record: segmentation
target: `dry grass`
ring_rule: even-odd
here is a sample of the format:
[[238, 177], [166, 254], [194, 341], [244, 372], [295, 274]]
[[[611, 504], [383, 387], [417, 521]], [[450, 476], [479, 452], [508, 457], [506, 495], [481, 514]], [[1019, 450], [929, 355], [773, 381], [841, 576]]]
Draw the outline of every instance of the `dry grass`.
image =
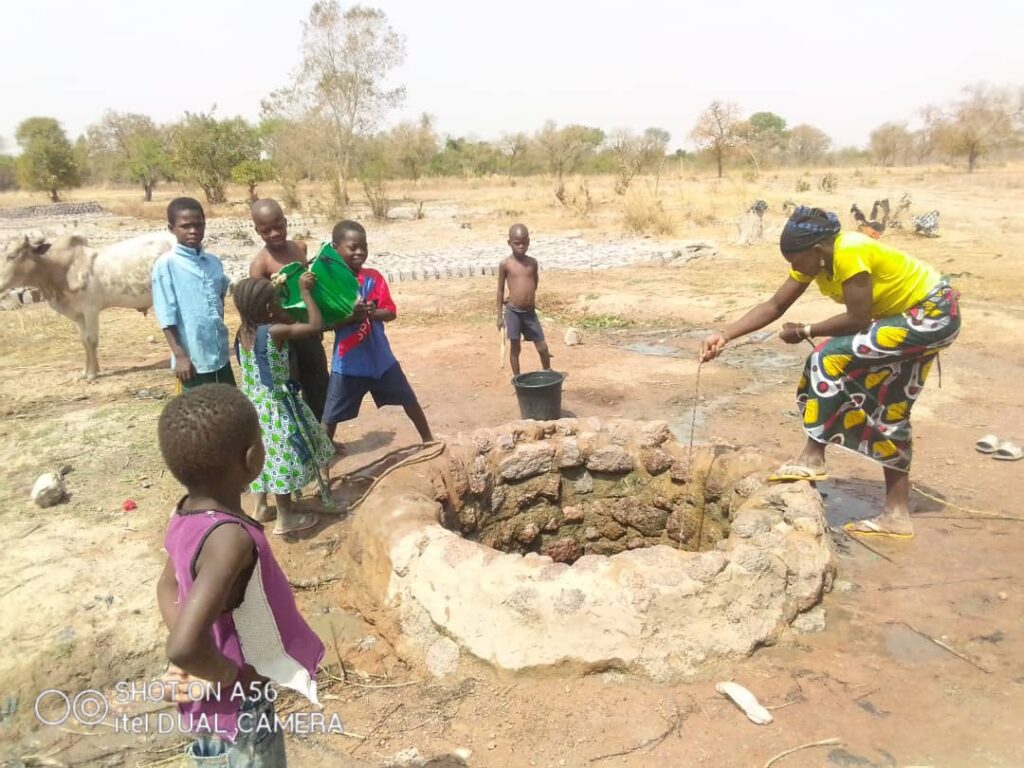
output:
[[638, 234], [652, 234], [665, 235], [672, 234], [674, 230], [673, 222], [666, 212], [660, 200], [645, 192], [631, 192], [622, 203], [623, 226], [626, 232]]

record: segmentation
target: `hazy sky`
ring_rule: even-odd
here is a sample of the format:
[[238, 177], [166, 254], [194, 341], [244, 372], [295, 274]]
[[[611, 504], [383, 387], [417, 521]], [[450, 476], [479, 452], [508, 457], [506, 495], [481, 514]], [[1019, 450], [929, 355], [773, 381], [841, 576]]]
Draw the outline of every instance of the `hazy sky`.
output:
[[[952, 99], [963, 85], [980, 79], [1003, 85], [1024, 83], [1024, 4], [1018, 0], [802, 2], [763, 0], [664, 1], [528, 0], [500, 3], [463, 0], [371, 0], [367, 4], [382, 8], [407, 42], [407, 61], [394, 79], [408, 88], [406, 106], [389, 121], [431, 112], [441, 133], [492, 138], [506, 131], [537, 129], [545, 119], [592, 124], [604, 129], [662, 127], [672, 132], [672, 147], [683, 145], [699, 111], [715, 98], [737, 102], [746, 113], [771, 109], [795, 124], [807, 121], [825, 130], [839, 144], [864, 143], [871, 128], [889, 119], [912, 119], [920, 105]], [[301, 23], [310, 8], [305, 0], [93, 0], [7, 0], [0, 11], [3, 38], [0, 44], [0, 134], [10, 146], [19, 120], [35, 115], [57, 116], [73, 138], [108, 109], [146, 113], [163, 122], [216, 105], [221, 116], [257, 117], [261, 97], [285, 83], [299, 58]]]

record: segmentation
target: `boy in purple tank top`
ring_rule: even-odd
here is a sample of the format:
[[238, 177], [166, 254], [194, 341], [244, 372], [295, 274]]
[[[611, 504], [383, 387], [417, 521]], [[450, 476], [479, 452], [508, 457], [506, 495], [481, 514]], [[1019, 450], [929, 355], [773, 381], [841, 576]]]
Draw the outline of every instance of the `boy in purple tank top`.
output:
[[[169, 402], [160, 417], [158, 429], [161, 452], [170, 472], [188, 489], [170, 519], [165, 539], [168, 561], [158, 585], [158, 603], [169, 632], [166, 648], [171, 665], [170, 678], [176, 680], [180, 723], [196, 737], [186, 750], [196, 766], [229, 765], [235, 768], [275, 768], [286, 765], [283, 732], [277, 725], [269, 687], [276, 684], [301, 692], [318, 708], [315, 674], [325, 647], [299, 614], [288, 580], [277, 564], [261, 526], [241, 509], [241, 495], [263, 468], [265, 454], [256, 410], [242, 393], [228, 385], [214, 384], [191, 390]], [[196, 701], [196, 686], [187, 684], [193, 679], [207, 682], [208, 696]]]

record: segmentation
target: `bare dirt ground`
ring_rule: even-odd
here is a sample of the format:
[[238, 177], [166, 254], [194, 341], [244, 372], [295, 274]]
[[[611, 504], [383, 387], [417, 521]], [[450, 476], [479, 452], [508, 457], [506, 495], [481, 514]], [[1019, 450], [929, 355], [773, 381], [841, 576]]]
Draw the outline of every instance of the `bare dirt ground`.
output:
[[[1018, 766], [1024, 764], [1024, 596], [1019, 499], [1024, 463], [997, 463], [973, 451], [974, 440], [987, 432], [1024, 442], [1020, 382], [1024, 369], [1024, 227], [1011, 205], [1024, 185], [1024, 173], [1007, 170], [974, 175], [906, 172], [842, 178], [839, 195], [800, 195], [837, 210], [912, 189], [916, 211], [936, 207], [943, 212], [943, 237], [932, 241], [894, 232], [889, 240], [954, 275], [963, 294], [964, 330], [916, 408], [915, 486], [952, 507], [915, 493], [917, 537], [910, 542], [869, 541], [874, 552], [837, 533], [840, 588], [825, 597], [827, 628], [818, 634], [791, 634], [750, 658], [714, 669], [693, 683], [666, 685], [607, 672], [585, 676], [497, 676], [483, 667], [463, 679], [433, 681], [402, 663], [374, 631], [373, 618], [352, 615], [334, 557], [349, 521], [330, 519], [309, 538], [273, 544], [290, 578], [330, 582], [298, 593], [300, 606], [327, 643], [325, 703], [352, 734], [289, 737], [290, 762], [299, 766], [377, 765], [410, 746], [427, 756], [468, 748], [471, 766], [760, 766], [787, 748], [834, 737], [842, 743], [797, 751], [777, 764], [790, 767]], [[76, 379], [83, 357], [76, 329], [43, 305], [0, 314], [0, 649], [0, 759], [12, 765], [178, 766], [179, 735], [124, 736], [107, 725], [46, 727], [36, 722], [32, 706], [42, 689], [110, 691], [118, 681], [155, 679], [162, 669], [164, 632], [154, 600], [164, 525], [180, 489], [162, 467], [155, 440], [156, 417], [174, 386], [153, 318], [116, 309], [102, 315], [100, 380], [87, 386]], [[666, 194], [678, 237], [715, 238], [721, 252], [682, 266], [543, 273], [540, 303], [558, 369], [569, 372], [562, 407], [575, 415], [667, 420], [683, 440], [688, 439], [700, 332], [750, 306], [785, 277], [784, 265], [771, 242], [744, 248], [728, 245], [735, 232], [730, 220], [757, 196], [769, 200], [768, 239], [783, 221], [780, 205], [795, 181], [792, 174], [756, 183], [679, 180]], [[499, 371], [492, 279], [403, 282], [393, 287], [400, 314], [388, 333], [437, 434], [446, 435], [519, 417], [507, 370]], [[804, 352], [771, 338], [735, 348], [701, 371], [697, 437], [758, 445], [780, 462], [797, 452], [802, 441], [792, 396]], [[619, 239], [610, 192], [586, 220], [559, 210], [530, 190], [466, 186], [416, 193], [454, 207], [455, 216], [370, 226], [372, 249], [437, 248], [459, 242], [493, 242], [496, 260], [504, 251], [502, 231], [514, 217], [549, 232], [580, 230], [590, 239]], [[830, 455], [832, 481], [824, 486], [832, 524], [870, 514], [882, 504], [880, 472], [867, 461], [839, 451]], [[336, 477], [416, 438], [401, 410], [365, 407], [362, 417], [339, 430], [351, 453], [333, 469]], [[757, 727], [713, 691], [716, 680], [736, 679], [776, 711], [773, 725]], [[68, 503], [40, 511], [27, 497], [38, 473], [67, 465]], [[833, 313], [833, 304], [809, 294], [793, 312], [802, 323]], [[568, 325], [582, 329], [584, 345], [566, 348], [560, 338]], [[155, 711], [159, 705], [145, 701], [128, 711]], [[528, 347], [524, 368], [537, 364]], [[126, 498], [139, 508], [123, 513]]]

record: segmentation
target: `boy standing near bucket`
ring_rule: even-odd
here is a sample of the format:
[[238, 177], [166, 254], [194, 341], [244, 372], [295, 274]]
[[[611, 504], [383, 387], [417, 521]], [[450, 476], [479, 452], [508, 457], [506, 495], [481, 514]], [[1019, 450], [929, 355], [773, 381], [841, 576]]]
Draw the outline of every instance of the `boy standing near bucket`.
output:
[[[530, 242], [529, 233], [525, 225], [515, 224], [509, 230], [508, 242], [512, 253], [499, 264], [497, 298], [497, 326], [499, 330], [504, 328], [510, 343], [510, 364], [514, 377], [520, 374], [519, 360], [521, 349], [520, 337], [534, 342], [544, 370], [550, 370], [551, 356], [536, 311], [536, 293], [539, 282], [539, 269], [537, 260], [527, 255]], [[508, 286], [508, 297], [505, 296], [506, 282]]]
[[356, 277], [359, 285], [358, 299], [350, 318], [335, 326], [336, 338], [323, 421], [324, 429], [333, 441], [338, 423], [356, 418], [366, 394], [371, 394], [378, 408], [387, 405], [402, 405], [424, 442], [431, 442], [433, 438], [425, 415], [409, 382], [392, 352], [383, 325], [397, 318], [397, 309], [383, 275], [379, 271], [362, 266], [368, 255], [366, 229], [357, 222], [346, 220], [335, 225], [332, 234], [332, 245]]

